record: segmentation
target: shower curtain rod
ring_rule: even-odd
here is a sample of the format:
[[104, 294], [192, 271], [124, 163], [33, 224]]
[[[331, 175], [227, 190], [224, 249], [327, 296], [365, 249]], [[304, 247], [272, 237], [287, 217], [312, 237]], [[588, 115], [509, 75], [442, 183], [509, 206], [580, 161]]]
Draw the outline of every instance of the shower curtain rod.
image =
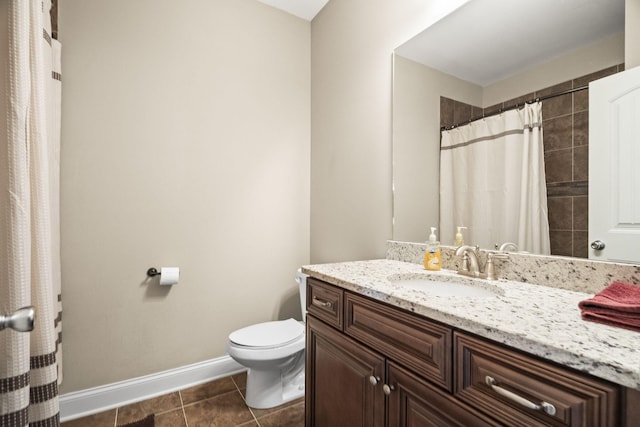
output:
[[477, 120], [499, 114], [503, 112], [515, 109], [521, 107], [525, 104], [541, 101], [560, 96], [584, 90], [590, 87], [586, 85], [554, 93], [533, 99], [523, 102], [514, 104], [500, 109], [496, 112], [488, 115], [483, 114], [452, 126], [442, 126], [440, 129], [441, 131], [454, 129], [454, 128], [465, 125]]

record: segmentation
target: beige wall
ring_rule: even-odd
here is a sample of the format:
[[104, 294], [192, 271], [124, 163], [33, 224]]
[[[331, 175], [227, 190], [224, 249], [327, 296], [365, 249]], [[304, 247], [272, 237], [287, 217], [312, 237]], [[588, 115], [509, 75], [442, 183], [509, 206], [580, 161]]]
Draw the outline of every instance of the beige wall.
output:
[[640, 43], [638, 42], [640, 39], [640, 0], [626, 0], [625, 5], [625, 61], [626, 69], [628, 69], [640, 66]]
[[312, 72], [311, 97], [312, 101], [311, 230], [311, 253], [313, 262], [378, 258], [385, 256], [385, 240], [392, 238], [392, 144], [392, 53], [393, 49], [465, 1], [407, 0], [331, 0], [312, 22]]
[[[60, 38], [63, 44], [62, 241], [64, 325], [64, 392], [88, 388], [222, 356], [229, 332], [247, 324], [300, 314], [295, 274], [296, 267], [309, 262], [310, 52], [310, 23], [252, 0], [135, 0], [60, 0]], [[163, 289], [146, 280], [145, 271], [149, 267], [180, 266], [181, 284]]]
[[[429, 226], [439, 227], [440, 111], [440, 97], [443, 96], [473, 105], [482, 105], [483, 88], [395, 54], [394, 59], [393, 114], [393, 178], [394, 188], [393, 203], [394, 207], [393, 240], [426, 242], [429, 234]], [[441, 242], [449, 244], [450, 236], [439, 235]]]
[[515, 75], [495, 83], [484, 88], [483, 102], [482, 107], [488, 107], [502, 102], [506, 100], [513, 99], [527, 93], [531, 93], [577, 77], [586, 75], [624, 62], [625, 32], [620, 32], [580, 48], [561, 56], [531, 67]]

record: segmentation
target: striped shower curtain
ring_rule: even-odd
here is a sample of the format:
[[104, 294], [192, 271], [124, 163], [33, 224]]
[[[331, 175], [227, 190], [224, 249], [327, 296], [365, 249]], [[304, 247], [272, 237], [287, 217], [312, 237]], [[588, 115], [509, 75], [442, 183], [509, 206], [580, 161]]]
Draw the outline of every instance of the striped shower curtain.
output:
[[536, 102], [519, 109], [506, 111], [498, 115], [484, 118], [448, 131], [443, 131], [441, 135], [440, 216], [441, 236], [455, 236], [457, 226], [467, 226], [465, 243], [491, 249], [506, 242], [515, 243], [520, 251], [549, 255], [550, 249], [542, 128], [542, 103]]
[[2, 0], [0, 4], [0, 57], [4, 66], [0, 83], [0, 215], [0, 313], [10, 313], [23, 306], [34, 306], [36, 315], [34, 329], [29, 333], [5, 329], [0, 331], [0, 426], [59, 426], [58, 386], [61, 379], [61, 311], [59, 227], [59, 160], [60, 138], [60, 44], [51, 38], [49, 12], [51, 0]]

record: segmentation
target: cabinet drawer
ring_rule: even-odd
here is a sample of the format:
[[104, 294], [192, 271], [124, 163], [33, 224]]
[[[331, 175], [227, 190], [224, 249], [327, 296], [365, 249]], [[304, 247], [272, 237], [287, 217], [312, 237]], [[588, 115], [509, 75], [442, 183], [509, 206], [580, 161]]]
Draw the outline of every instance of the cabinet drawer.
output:
[[451, 361], [452, 357], [451, 342], [452, 330], [447, 327], [378, 302], [345, 291], [345, 333], [355, 338], [407, 367], [446, 390], [451, 392], [452, 382]]
[[310, 276], [307, 280], [307, 299], [306, 304], [308, 313], [310, 313], [329, 324], [341, 330], [343, 325], [343, 297], [344, 291], [339, 288], [322, 282]]
[[454, 344], [456, 376], [454, 392], [459, 399], [482, 410], [499, 421], [508, 425], [545, 426], [619, 426], [619, 409], [620, 391], [618, 386], [584, 375], [557, 366], [460, 333], [454, 333]]
[[449, 393], [416, 376], [411, 372], [392, 362], [387, 362], [387, 382], [393, 387], [388, 396], [388, 427], [407, 426], [487, 427], [494, 426], [499, 427], [501, 424], [473, 408], [458, 401]]

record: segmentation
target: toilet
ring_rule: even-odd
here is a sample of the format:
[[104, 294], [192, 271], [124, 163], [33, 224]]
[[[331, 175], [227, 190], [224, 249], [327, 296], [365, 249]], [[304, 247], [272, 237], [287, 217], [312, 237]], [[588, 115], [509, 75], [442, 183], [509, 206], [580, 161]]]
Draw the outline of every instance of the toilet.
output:
[[304, 322], [306, 315], [306, 276], [299, 269], [296, 273], [296, 280], [299, 287], [302, 318], [302, 322], [291, 318], [286, 320], [265, 322], [249, 326], [230, 333], [227, 349], [229, 355], [238, 363], [248, 368], [246, 391], [246, 402], [249, 407], [259, 409], [271, 408], [303, 396], [305, 384], [305, 329]]

